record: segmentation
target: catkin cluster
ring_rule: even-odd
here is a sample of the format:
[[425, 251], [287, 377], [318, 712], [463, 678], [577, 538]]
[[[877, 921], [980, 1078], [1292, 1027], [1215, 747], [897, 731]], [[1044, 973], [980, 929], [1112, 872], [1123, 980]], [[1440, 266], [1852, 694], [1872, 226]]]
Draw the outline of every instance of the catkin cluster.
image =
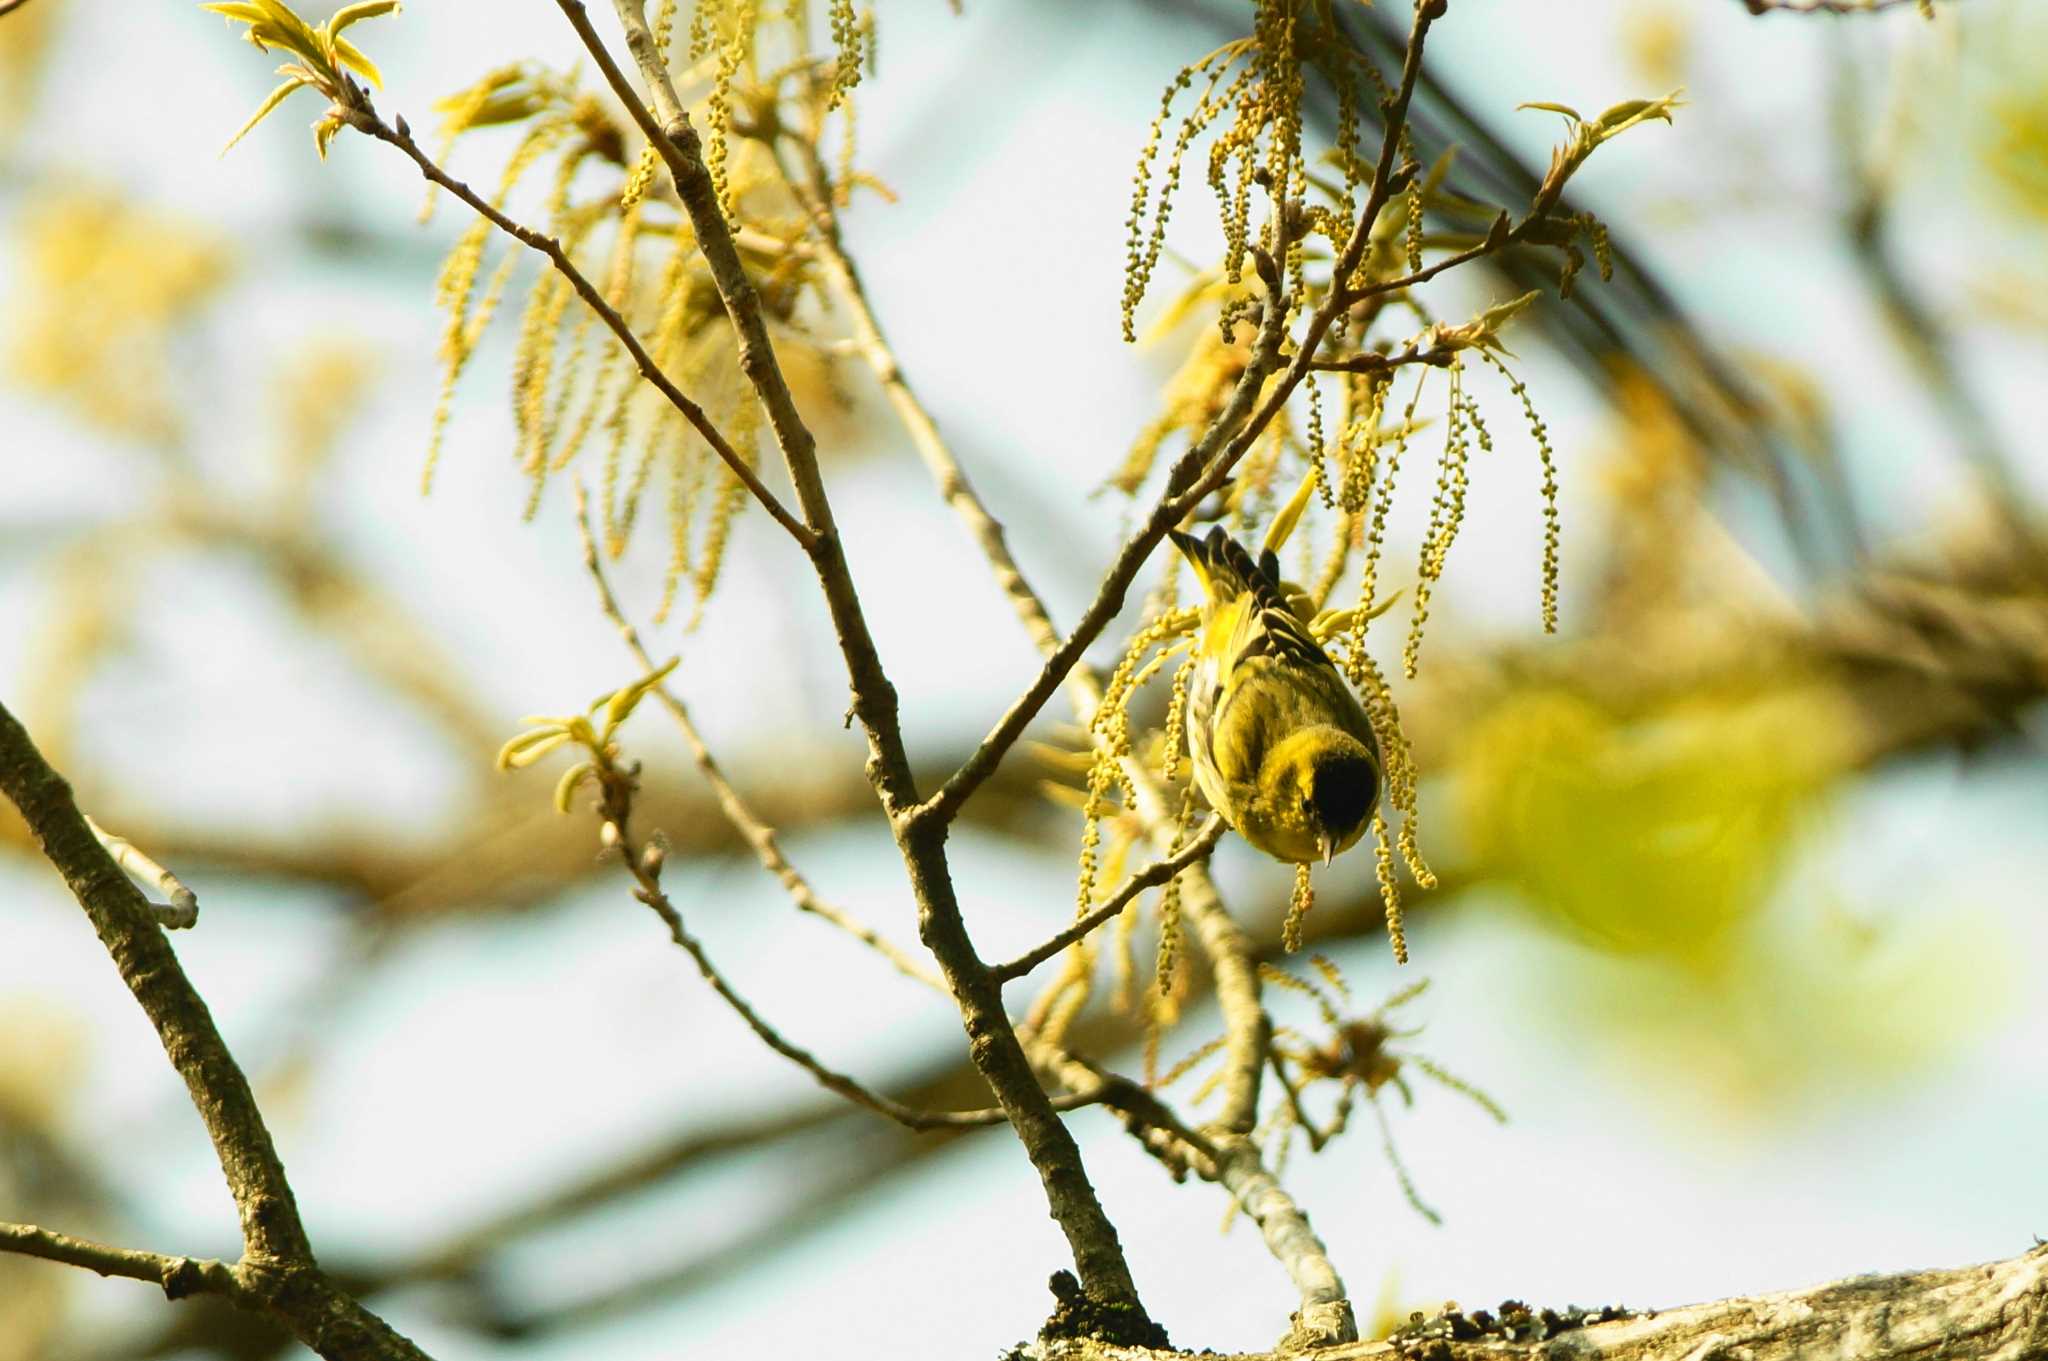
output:
[[[494, 70], [436, 105], [441, 116], [439, 161], [485, 129], [504, 128], [516, 134], [490, 197], [501, 208], [528, 178], [548, 167], [541, 225], [639, 339], [656, 368], [700, 405], [744, 464], [758, 463], [764, 420], [738, 365], [722, 304], [657, 153], [568, 76], [524, 62]], [[510, 375], [516, 464], [529, 485], [526, 514], [534, 515], [555, 475], [594, 458], [601, 542], [612, 556], [622, 553], [650, 496], [665, 508], [671, 549], [658, 620], [666, 618], [687, 590], [696, 619], [718, 582], [734, 520], [749, 501], [743, 482], [639, 373], [634, 358], [559, 270], [540, 267], [531, 274], [516, 324]], [[682, 40], [680, 87], [708, 86], [698, 118], [706, 130], [706, 160], [770, 320], [789, 338], [784, 364], [823, 371], [831, 360], [793, 324], [812, 280], [810, 257], [799, 245], [809, 221], [762, 138], [795, 126], [820, 139], [828, 112], [841, 116], [844, 156], [851, 157], [852, 92], [873, 42], [873, 16], [856, 13], [850, 0], [830, 0], [816, 26], [804, 2], [763, 7], [757, 0], [699, 0]], [[526, 262], [519, 244], [504, 240], [492, 265], [493, 227], [481, 219], [459, 236], [436, 281], [436, 299], [446, 318], [440, 347], [441, 391], [431, 423], [423, 484], [430, 489], [448, 431], [456, 388]], [[660, 59], [668, 64], [678, 17], [677, 0], [662, 0], [650, 22]], [[813, 27], [829, 32], [830, 55], [808, 55]], [[838, 194], [858, 177], [843, 159]]]

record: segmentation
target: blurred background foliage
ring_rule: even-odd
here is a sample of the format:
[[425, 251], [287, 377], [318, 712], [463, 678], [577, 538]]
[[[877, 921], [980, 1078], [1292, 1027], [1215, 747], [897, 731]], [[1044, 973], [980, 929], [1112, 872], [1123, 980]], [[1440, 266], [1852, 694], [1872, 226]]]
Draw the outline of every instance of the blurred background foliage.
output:
[[[1563, 628], [1537, 630], [1538, 476], [1504, 384], [1483, 388], [1503, 446], [1477, 474], [1467, 552], [1433, 604], [1431, 655], [1396, 691], [1414, 745], [1436, 890], [1411, 898], [1416, 965], [1439, 984], [1390, 1020], [1508, 1109], [1505, 1132], [1429, 1092], [1390, 1118], [1443, 1231], [1407, 1214], [1376, 1150], [1353, 1138], [1291, 1176], [1360, 1296], [1433, 1303], [1448, 1291], [1649, 1290], [1661, 1302], [1824, 1275], [2017, 1250], [2048, 1184], [1997, 1152], [2048, 1115], [2041, 883], [2048, 882], [2048, 458], [2041, 453], [2048, 310], [2048, 13], [2017, 0], [1839, 17], [1654, 0], [1588, 4], [1564, 33], [1488, 0], [1457, 0], [1432, 49], [1414, 121], [1421, 161], [1457, 145], [1428, 229], [1469, 232], [1459, 202], [1526, 202], [1555, 129], [1512, 105], [1688, 88], [1680, 118], [1575, 181], [1610, 232], [1614, 274], [1556, 300], [1557, 253], [1519, 248], [1485, 264], [1470, 310], [1539, 287], [1547, 296], [1510, 332], [1563, 467]], [[205, 915], [180, 946], [259, 1083], [329, 1265], [443, 1355], [652, 1354], [716, 1342], [795, 1287], [853, 1321], [847, 1354], [899, 1354], [955, 1308], [970, 1350], [1021, 1336], [1040, 1301], [974, 1294], [954, 1260], [961, 1234], [1018, 1231], [1011, 1297], [1056, 1264], [1003, 1136], [913, 1136], [833, 1104], [689, 993], [579, 820], [557, 818], [540, 783], [490, 774], [518, 713], [548, 711], [632, 677], [578, 569], [564, 497], [543, 495], [576, 415], [535, 376], [530, 328], [460, 331], [430, 313], [437, 258], [464, 259], [456, 203], [416, 232], [414, 185], [345, 135], [327, 169], [269, 125], [215, 166], [254, 73], [196, 8], [165, 5], [104, 54], [107, 4], [38, 0], [0, 20], [0, 437], [11, 492], [0, 509], [0, 686], [89, 809], [198, 888]], [[853, 250], [909, 370], [1066, 619], [1107, 557], [1123, 502], [1088, 495], [1202, 415], [1234, 360], [1213, 325], [1181, 322], [1133, 352], [1114, 338], [1122, 180], [1171, 69], [1243, 29], [1238, 5], [1151, 0], [1081, 33], [1082, 6], [1023, 15], [969, 2], [964, 16], [886, 14], [858, 125], [875, 193], [845, 208]], [[827, 896], [908, 940], [898, 867], [839, 719], [836, 661], [788, 556], [699, 461], [666, 468], [672, 534], [629, 537], [608, 495], [608, 546], [641, 617], [695, 592], [655, 633], [733, 776]], [[227, 1252], [233, 1231], [180, 1095], [9, 811], [0, 1003], [0, 1215], [168, 1252]], [[807, 292], [800, 208], [745, 149], [730, 164], [803, 407], [817, 422], [921, 761], [947, 771], [1031, 666], [865, 371], [843, 363], [843, 323]], [[986, 1105], [946, 1010], [793, 915], [649, 715], [643, 820], [668, 834], [675, 894], [763, 1007], [913, 1105]], [[1613, 1180], [1619, 1201], [1684, 1213], [1683, 1187], [1745, 1184], [1809, 1256], [1757, 1254], [1758, 1279], [1712, 1258], [1716, 1229], [1647, 1277], [1589, 1244], [1550, 1277], [1495, 1222], [1484, 1163], [1547, 1187]], [[0, 1256], [0, 1358], [273, 1355], [279, 1339], [231, 1311]], [[991, 958], [1042, 937], [1070, 911], [1077, 814], [1040, 786], [1061, 767], [1016, 757], [970, 810], [960, 874]], [[1175, 1237], [1222, 1206], [1127, 1162], [1107, 1121], [1084, 1144], [1168, 1326], [1217, 1347], [1267, 1341], [1266, 1308], [1230, 1310], [1194, 1256], [1268, 1272], [1254, 1245]], [[544, 13], [489, 36], [419, 0], [376, 49], [396, 106], [420, 111], [480, 70], [568, 50]], [[1394, 993], [1371, 873], [1357, 855], [1304, 925], [1368, 1002]], [[715, 299], [671, 277], [632, 303], [722, 414], [751, 408], [721, 363]], [[1276, 961], [1287, 878], [1226, 845], [1218, 879]], [[1070, 1022], [1073, 1042], [1134, 1072], [1147, 1023], [1103, 993]], [[615, 111], [529, 74], [491, 86], [588, 135]], [[1199, 968], [1172, 998], [1171, 1065], [1215, 1030]], [[596, 355], [586, 426], [661, 422], [616, 396]], [[1382, 588], [1409, 587], [1422, 504], [1408, 497]], [[1221, 239], [1186, 204], [1167, 261], [1213, 259]], [[1885, 1238], [1845, 1208], [1917, 1174]], [[1402, 27], [1386, 4], [1343, 19], [1382, 60]], [[432, 497], [414, 499], [438, 400], [450, 418]], [[870, 1239], [901, 1243], [894, 1288], [857, 1269]], [[532, 185], [511, 202], [568, 224], [568, 199]], [[646, 484], [621, 433], [602, 481]], [[199, 83], [221, 87], [173, 117], [160, 102]], [[161, 62], [169, 87], [120, 82]]]

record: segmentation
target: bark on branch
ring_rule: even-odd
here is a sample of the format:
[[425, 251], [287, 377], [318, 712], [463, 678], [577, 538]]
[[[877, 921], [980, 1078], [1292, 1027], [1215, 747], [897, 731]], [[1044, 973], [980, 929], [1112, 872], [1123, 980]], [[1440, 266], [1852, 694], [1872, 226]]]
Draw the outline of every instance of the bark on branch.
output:
[[0, 791], [18, 808], [43, 854], [63, 876], [181, 1076], [209, 1135], [241, 1221], [244, 1255], [232, 1267], [114, 1249], [22, 1225], [7, 1225], [0, 1248], [160, 1282], [171, 1295], [204, 1287], [270, 1313], [308, 1347], [331, 1361], [426, 1361], [424, 1353], [335, 1285], [318, 1267], [283, 1166], [249, 1085], [164, 934], [148, 901], [105, 847], [74, 802], [69, 784], [43, 759], [23, 726], [0, 705]]
[[[1579, 1323], [1542, 1309], [1454, 1313], [1405, 1326], [1387, 1340], [1348, 1344], [1315, 1352], [1317, 1361], [1679, 1361], [1925, 1361], [2033, 1361], [2048, 1354], [2048, 1244], [2018, 1257], [1964, 1268], [1853, 1277], [1817, 1287], [1644, 1312], [1611, 1321]], [[1171, 1361], [1186, 1353], [1106, 1347], [1088, 1341], [1058, 1340], [1031, 1344], [1015, 1354], [1025, 1361]], [[1283, 1352], [1217, 1358], [1221, 1361], [1282, 1361]]]

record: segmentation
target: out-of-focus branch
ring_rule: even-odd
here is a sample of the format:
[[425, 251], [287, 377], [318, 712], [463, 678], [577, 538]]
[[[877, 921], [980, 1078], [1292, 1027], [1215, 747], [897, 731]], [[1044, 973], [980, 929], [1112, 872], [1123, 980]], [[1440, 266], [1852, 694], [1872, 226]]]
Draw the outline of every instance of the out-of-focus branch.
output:
[[1867, 14], [1914, 5], [1927, 17], [1933, 18], [1932, 0], [1739, 0], [1752, 16], [1779, 12], [1799, 14], [1822, 13], [1837, 15]]
[[144, 897], [102, 845], [74, 803], [67, 783], [46, 763], [14, 716], [0, 706], [0, 789], [20, 812], [45, 856], [63, 877], [152, 1025], [207, 1129], [241, 1221], [244, 1251], [241, 1261], [228, 1268], [245, 1292], [313, 1350], [336, 1361], [424, 1361], [424, 1353], [339, 1288], [319, 1270], [278, 1154], [246, 1078], [221, 1037], [202, 998], [187, 978]]
[[[781, 883], [799, 909], [834, 924], [879, 953], [901, 973], [944, 994], [946, 985], [935, 973], [848, 912], [821, 899], [804, 876], [791, 865], [781, 851], [774, 828], [759, 818], [723, 773], [683, 703], [664, 682], [653, 693], [672, 716], [728, 821], [752, 848], [763, 867]], [[602, 610], [645, 671], [652, 672], [656, 665], [636, 629], [625, 616], [605, 574], [589, 519], [585, 490], [579, 480], [574, 489], [575, 514], [585, 567], [598, 588]]]

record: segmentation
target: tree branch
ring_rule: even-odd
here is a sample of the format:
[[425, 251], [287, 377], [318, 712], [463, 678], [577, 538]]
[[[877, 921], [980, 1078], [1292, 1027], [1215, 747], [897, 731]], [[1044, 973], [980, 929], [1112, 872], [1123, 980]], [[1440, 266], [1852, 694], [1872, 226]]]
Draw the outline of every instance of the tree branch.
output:
[[[256, 1301], [286, 1325], [300, 1341], [331, 1361], [424, 1361], [424, 1352], [338, 1288], [318, 1268], [280, 1158], [247, 1081], [151, 912], [150, 904], [99, 840], [77, 808], [66, 781], [48, 765], [13, 714], [0, 705], [0, 789], [19, 810], [45, 856], [60, 872], [157, 1034], [207, 1130], [241, 1221], [243, 1259], [231, 1270], [245, 1291], [237, 1302]], [[35, 1255], [50, 1256], [74, 1239], [26, 1240], [52, 1249]]]
[[[783, 855], [774, 829], [757, 815], [723, 773], [681, 699], [662, 683], [653, 693], [674, 719], [727, 820], [754, 851], [761, 865], [782, 884], [798, 909], [826, 920], [876, 951], [904, 975], [945, 994], [945, 983], [927, 967], [845, 910], [821, 900], [808, 881]], [[579, 480], [574, 487], [575, 512], [585, 568], [597, 586], [602, 610], [646, 673], [657, 667], [635, 627], [626, 618], [604, 572], [589, 518], [586, 491]]]
[[[1087, 728], [1104, 698], [1100, 680], [1080, 655], [1121, 606], [1123, 594], [1159, 538], [1193, 506], [1175, 506], [1171, 490], [1185, 486], [1256, 402], [1264, 376], [1277, 367], [1286, 313], [1271, 303], [1249, 368], [1204, 439], [1177, 464], [1151, 523], [1125, 546], [1095, 603], [1100, 615], [1063, 645], [1043, 603], [1019, 572], [996, 521], [989, 515], [900, 370], [843, 247], [826, 172], [812, 148], [799, 143], [806, 153], [807, 185], [784, 173], [793, 192], [806, 202], [819, 231], [821, 257], [855, 325], [856, 342], [881, 381], [945, 498], [970, 529], [1024, 625], [1047, 660], [1032, 689], [925, 810], [940, 818], [963, 804], [977, 782], [988, 777], [1035, 710], [1064, 681], [1079, 723]], [[1256, 1124], [1260, 1075], [1266, 1062], [1270, 1033], [1250, 941], [1225, 908], [1206, 872], [1191, 864], [1184, 876], [1181, 905], [1211, 961], [1228, 1040], [1223, 1107], [1214, 1126], [1233, 1136], [1248, 1135]], [[1284, 1194], [1257, 1195], [1273, 1182], [1247, 1138], [1233, 1152], [1239, 1201], [1292, 1256], [1282, 1260], [1303, 1292], [1295, 1336], [1318, 1342], [1347, 1341], [1357, 1334], [1341, 1283], [1299, 1210]], [[1178, 813], [1150, 770], [1128, 757], [1122, 767], [1138, 796], [1142, 824], [1168, 862], [1177, 855]], [[1420, 53], [1416, 53], [1404, 88], [1411, 93]], [[1141, 1122], [1131, 1131], [1158, 1152]], [[1398, 121], [1389, 127], [1389, 145], [1398, 140]], [[999, 967], [998, 976], [1024, 960]]]
[[413, 140], [403, 117], [388, 126], [370, 109], [336, 105], [358, 131], [394, 146], [413, 160], [425, 179], [444, 188], [505, 233], [545, 256], [626, 350], [642, 377], [662, 395], [691, 425], [762, 506], [807, 551], [813, 546], [814, 534], [781, 503], [711, 421], [707, 413], [673, 383], [641, 343], [631, 327], [577, 267], [556, 238], [523, 226], [440, 168]]
[[1161, 1336], [1144, 1312], [1116, 1233], [1086, 1176], [1079, 1150], [1038, 1081], [1002, 1004], [1001, 990], [972, 946], [945, 857], [946, 823], [919, 817], [918, 797], [902, 738], [895, 690], [887, 678], [861, 608], [818, 465], [815, 440], [797, 411], [768, 338], [757, 294], [744, 268], [694, 132], [659, 56], [638, 0], [614, 0], [630, 48], [663, 118], [658, 123], [596, 33], [580, 0], [556, 0], [605, 78], [668, 167], [739, 342], [739, 363], [766, 412], [812, 537], [807, 547], [847, 666], [854, 716], [860, 720], [869, 744], [868, 774], [891, 824], [918, 905], [920, 937], [937, 959], [961, 1012], [972, 1055], [1041, 1176], [1051, 1213], [1067, 1238], [1086, 1292], [1127, 1324], [1130, 1339]]
[[1006, 982], [1026, 974], [1121, 913], [1130, 902], [1145, 890], [1165, 883], [1199, 862], [1207, 859], [1220, 839], [1225, 826], [1220, 817], [1213, 815], [1196, 836], [1184, 849], [1133, 874], [1109, 899], [1048, 940], [1012, 960], [991, 967], [990, 973], [998, 982]]
[[33, 1225], [0, 1223], [0, 1250], [87, 1269], [104, 1277], [132, 1279], [159, 1285], [171, 1301], [197, 1294], [218, 1294], [238, 1302], [259, 1303], [245, 1289], [233, 1266], [218, 1260], [177, 1257], [115, 1247], [46, 1230]]
[[[1807, 1358], [1855, 1358], [1859, 1361], [2030, 1361], [2048, 1353], [2048, 1244], [2016, 1258], [1964, 1268], [1853, 1277], [1813, 1288], [1717, 1301], [1597, 1321], [1606, 1310], [1591, 1315], [1506, 1305], [1499, 1311], [1454, 1312], [1400, 1328], [1386, 1341], [1361, 1342], [1317, 1352], [1317, 1361], [1520, 1361], [1709, 1361], [1740, 1356], [1745, 1361], [1803, 1361]], [[1130, 1348], [1104, 1349], [1083, 1342], [1061, 1341], [1024, 1345], [1018, 1355], [1036, 1361], [1169, 1361], [1186, 1354]], [[1280, 1348], [1268, 1356], [1242, 1356], [1236, 1361], [1278, 1361], [1295, 1354]]]

